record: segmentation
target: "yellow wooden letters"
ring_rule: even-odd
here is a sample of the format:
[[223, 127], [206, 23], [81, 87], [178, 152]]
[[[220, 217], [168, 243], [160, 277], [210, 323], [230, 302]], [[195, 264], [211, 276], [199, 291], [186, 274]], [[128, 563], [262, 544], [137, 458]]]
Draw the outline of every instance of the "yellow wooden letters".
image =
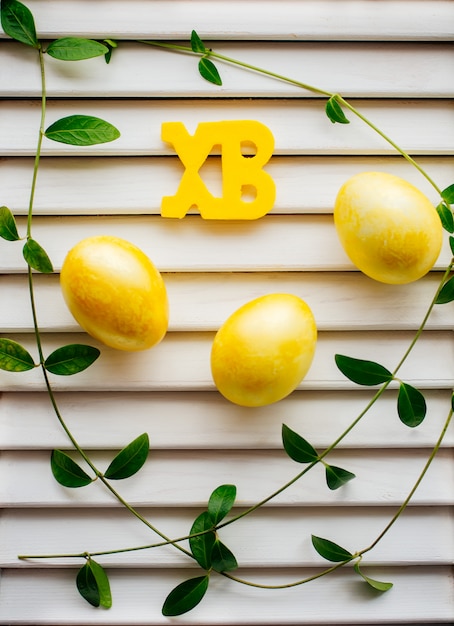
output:
[[[250, 220], [260, 218], [270, 211], [274, 204], [276, 191], [273, 179], [263, 168], [272, 155], [274, 148], [274, 139], [270, 130], [258, 121], [250, 120], [234, 120], [230, 121], [208, 122], [199, 123], [194, 135], [190, 135], [182, 122], [167, 122], [162, 124], [162, 140], [173, 146], [185, 168], [177, 193], [173, 196], [166, 196], [162, 199], [161, 212], [162, 217], [183, 218], [192, 207], [196, 207], [204, 219]], [[214, 146], [221, 146], [222, 197], [215, 197], [206, 187], [199, 173], [201, 168]], [[252, 144], [256, 152], [248, 156], [243, 153], [244, 147]]]

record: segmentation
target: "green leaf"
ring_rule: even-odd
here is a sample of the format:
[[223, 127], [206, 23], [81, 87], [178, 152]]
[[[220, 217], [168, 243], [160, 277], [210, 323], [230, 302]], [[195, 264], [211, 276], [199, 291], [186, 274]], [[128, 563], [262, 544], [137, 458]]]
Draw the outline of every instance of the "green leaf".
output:
[[325, 108], [326, 114], [332, 123], [350, 124], [339, 103], [336, 98], [336, 96], [332, 96], [327, 102]]
[[445, 283], [441, 289], [436, 300], [436, 304], [445, 304], [454, 301], [454, 276], [451, 276]]
[[93, 606], [98, 607], [100, 606], [107, 609], [112, 607], [112, 599], [109, 580], [103, 567], [94, 560], [90, 558], [78, 573], [76, 580], [78, 590], [84, 599]]
[[228, 547], [224, 544], [217, 538], [212, 549], [211, 560], [213, 569], [218, 572], [231, 571], [237, 569], [238, 565], [237, 561], [235, 557]]
[[353, 556], [351, 553], [337, 544], [327, 539], [312, 535], [312, 543], [316, 551], [324, 558], [333, 562], [341, 562], [350, 560]]
[[196, 53], [204, 53], [206, 52], [206, 48], [203, 42], [195, 30], [193, 30], [191, 34], [191, 47], [193, 52]]
[[376, 362], [354, 358], [338, 354], [335, 354], [335, 360], [336, 364], [339, 369], [347, 378], [360, 385], [371, 386], [383, 383], [393, 379], [392, 373], [384, 367]]
[[110, 64], [112, 54], [114, 49], [118, 47], [118, 44], [114, 41], [110, 39], [105, 39], [104, 42], [107, 46], [108, 50], [104, 56], [105, 56], [105, 60], [106, 64]]
[[97, 41], [89, 39], [73, 37], [65, 37], [56, 40], [49, 44], [46, 51], [51, 57], [65, 61], [75, 61], [88, 59], [104, 55], [110, 50], [107, 46]]
[[95, 607], [100, 607], [100, 594], [96, 580], [92, 570], [89, 565], [89, 561], [87, 561], [83, 567], [79, 571], [76, 578], [76, 582], [77, 588], [82, 597], [90, 604]]
[[33, 16], [30, 10], [23, 4], [15, 0], [2, 0], [0, 9], [1, 25], [6, 34], [15, 40], [35, 48], [39, 48], [39, 43], [37, 39], [35, 25]]
[[211, 530], [213, 527], [213, 523], [207, 510], [196, 518], [190, 530], [190, 535], [203, 532], [204, 531], [208, 531], [201, 535], [190, 537], [189, 542], [192, 554], [201, 567], [207, 570], [211, 569], [211, 555], [213, 546], [216, 539], [215, 532]]
[[193, 609], [203, 598], [208, 588], [209, 580], [209, 576], [205, 575], [187, 580], [175, 587], [167, 597], [162, 608], [162, 614], [165, 616], [175, 616], [183, 614]]
[[325, 465], [326, 476], [326, 480], [328, 487], [332, 490], [336, 490], [344, 485], [352, 479], [356, 478], [355, 474], [344, 469], [339, 467], [330, 465]]
[[57, 482], [66, 487], [75, 488], [86, 486], [92, 482], [92, 478], [70, 457], [65, 453], [59, 450], [53, 450], [51, 457], [51, 470]]
[[441, 192], [441, 197], [449, 204], [454, 204], [454, 184], [452, 184], [447, 187]]
[[415, 427], [420, 425], [425, 418], [427, 409], [425, 399], [422, 393], [411, 385], [401, 382], [398, 395], [398, 414], [401, 421], [408, 427]]
[[388, 590], [393, 587], [393, 583], [387, 582], [382, 582], [371, 578], [363, 574], [361, 570], [358, 562], [354, 564], [354, 569], [370, 586], [379, 591], [384, 592]]
[[454, 237], [450, 236], [452, 237], [449, 237], [449, 242], [452, 254], [454, 255]]
[[139, 471], [146, 461], [149, 453], [149, 438], [147, 432], [138, 437], [120, 451], [114, 458], [104, 474], [105, 478], [112, 480], [124, 479], [133, 475]]
[[199, 72], [202, 77], [209, 82], [219, 86], [223, 85], [222, 84], [222, 80], [216, 67], [212, 61], [205, 57], [200, 60], [198, 66]]
[[70, 344], [57, 349], [51, 353], [44, 363], [45, 369], [54, 374], [64, 376], [68, 376], [76, 374], [86, 369], [99, 357], [100, 353], [99, 349], [91, 346], [79, 344]]
[[43, 273], [52, 273], [53, 269], [52, 262], [45, 251], [38, 242], [31, 238], [29, 238], [24, 245], [23, 250], [23, 256], [27, 263], [31, 268]]
[[310, 443], [294, 431], [284, 424], [282, 426], [282, 435], [283, 445], [286, 452], [291, 459], [299, 463], [309, 463], [317, 460], [319, 456], [317, 452]]
[[16, 241], [20, 239], [18, 232], [16, 223], [15, 218], [12, 212], [5, 205], [0, 208], [0, 237], [6, 240], [11, 241]]
[[10, 339], [4, 338], [0, 338], [0, 369], [11, 372], [21, 372], [30, 370], [34, 368], [35, 364], [32, 357], [26, 349], [18, 343]]
[[443, 227], [447, 232], [452, 233], [454, 232], [454, 218], [453, 213], [450, 207], [443, 202], [441, 202], [436, 208], [437, 212], [439, 216]]
[[234, 485], [227, 484], [220, 486], [213, 491], [209, 499], [208, 506], [208, 512], [211, 518], [212, 524], [215, 526], [229, 513], [235, 501], [237, 489]]
[[114, 141], [120, 136], [120, 132], [111, 124], [99, 118], [85, 115], [73, 115], [59, 119], [47, 128], [44, 134], [47, 138], [57, 142], [78, 146], [89, 146]]

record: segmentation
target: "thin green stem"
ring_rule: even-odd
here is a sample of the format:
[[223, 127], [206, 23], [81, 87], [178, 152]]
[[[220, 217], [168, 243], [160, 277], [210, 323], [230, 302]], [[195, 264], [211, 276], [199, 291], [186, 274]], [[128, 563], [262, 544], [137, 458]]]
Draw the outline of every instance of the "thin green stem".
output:
[[389, 144], [404, 158], [423, 175], [441, 197], [441, 190], [439, 187], [426, 171], [404, 150], [394, 141], [363, 114], [340, 95], [336, 94], [336, 100], [342, 105], [353, 113], [357, 117], [363, 121], [367, 126], [373, 130]]
[[[48, 395], [55, 414], [61, 426], [65, 432], [74, 448], [80, 455], [98, 478], [121, 504], [150, 529], [167, 542], [173, 544], [172, 540], [158, 530], [126, 501], [112, 486], [98, 469], [77, 441], [66, 424], [59, 409], [48, 375], [44, 362], [44, 356], [35, 302], [33, 273], [32, 268], [28, 264], [28, 280], [30, 300], [35, 338], [39, 357], [40, 364]], [[41, 84], [41, 116], [32, 180], [29, 202], [27, 225], [27, 238], [31, 238], [33, 216], [34, 200], [38, 175], [45, 124], [47, 95], [44, 56], [41, 44], [38, 48], [40, 66]], [[180, 546], [174, 544], [177, 549], [192, 557], [191, 553]]]

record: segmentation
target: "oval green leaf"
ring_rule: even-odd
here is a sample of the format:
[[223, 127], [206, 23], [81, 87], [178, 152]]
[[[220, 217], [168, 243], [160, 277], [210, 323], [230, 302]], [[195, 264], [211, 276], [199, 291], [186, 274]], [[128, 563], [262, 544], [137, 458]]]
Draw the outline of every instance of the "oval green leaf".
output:
[[15, 341], [5, 338], [0, 338], [0, 369], [11, 372], [21, 372], [30, 370], [34, 368], [35, 364], [31, 355], [25, 348]]
[[318, 453], [310, 443], [294, 431], [284, 424], [282, 426], [282, 439], [284, 448], [289, 457], [293, 460], [299, 463], [308, 463], [316, 461], [319, 457]]
[[226, 484], [220, 486], [213, 491], [209, 499], [208, 506], [208, 512], [211, 518], [212, 524], [215, 526], [229, 513], [235, 501], [237, 491], [235, 485]]
[[453, 213], [450, 207], [443, 202], [441, 202], [436, 208], [437, 212], [439, 216], [443, 227], [447, 232], [452, 233], [454, 232], [454, 218]]
[[361, 570], [358, 561], [354, 566], [354, 570], [372, 587], [377, 590], [381, 592], [387, 591], [393, 587], [393, 583], [388, 582], [384, 582], [373, 579], [363, 574]]
[[112, 461], [104, 474], [105, 478], [112, 480], [116, 480], [128, 478], [139, 471], [146, 461], [149, 453], [149, 438], [147, 432], [138, 437], [120, 451]]
[[219, 86], [223, 85], [222, 84], [222, 80], [218, 71], [216, 67], [213, 62], [205, 57], [203, 57], [199, 62], [198, 66], [199, 72], [202, 77], [209, 82]]
[[211, 568], [211, 555], [216, 536], [213, 530], [213, 523], [210, 516], [206, 510], [196, 518], [190, 530], [190, 536], [199, 533], [204, 533], [199, 535], [190, 537], [189, 542], [192, 554], [196, 560], [203, 569], [208, 570]]
[[316, 551], [324, 558], [333, 562], [338, 562], [349, 561], [353, 556], [351, 553], [337, 544], [327, 539], [312, 535], [312, 543]]
[[47, 138], [57, 142], [78, 146], [89, 146], [114, 141], [120, 136], [120, 132], [111, 124], [99, 118], [85, 115], [72, 115], [58, 120], [48, 127], [44, 134]]
[[65, 453], [59, 450], [53, 450], [51, 457], [51, 470], [57, 482], [66, 487], [73, 488], [77, 488], [85, 486], [92, 482], [92, 478], [70, 457]]
[[45, 251], [34, 239], [30, 238], [25, 242], [23, 249], [23, 256], [27, 263], [31, 268], [43, 273], [53, 273], [53, 268], [52, 263]]
[[416, 427], [420, 425], [425, 418], [427, 409], [425, 399], [422, 393], [417, 389], [406, 383], [401, 383], [399, 389], [397, 406], [399, 418], [407, 427]]
[[209, 580], [209, 576], [205, 575], [187, 580], [180, 584], [170, 592], [166, 599], [162, 608], [162, 614], [169, 617], [183, 614], [191, 610], [200, 603], [208, 588]]
[[45, 361], [44, 365], [47, 371], [57, 375], [68, 376], [76, 374], [88, 368], [100, 355], [99, 349], [91, 346], [79, 344], [71, 344], [62, 347], [54, 351]]
[[112, 599], [109, 580], [105, 571], [102, 566], [90, 558], [86, 563], [79, 571], [77, 575], [76, 582], [78, 590], [82, 597], [90, 604], [95, 607], [111, 608], [112, 604]]
[[191, 34], [191, 39], [190, 39], [192, 51], [195, 53], [204, 53], [206, 52], [206, 48], [203, 42], [195, 30], [193, 30]]
[[436, 300], [436, 304], [444, 304], [452, 302], [454, 299], [454, 276], [451, 276], [448, 281], [444, 284], [439, 293]]
[[332, 96], [327, 102], [325, 108], [326, 114], [332, 123], [350, 124], [348, 119], [345, 115], [339, 103], [336, 98], [336, 96]]
[[1, 25], [6, 34], [15, 40], [38, 49], [39, 45], [36, 34], [36, 30], [33, 16], [30, 10], [23, 4], [15, 0], [2, 0], [0, 9]]
[[235, 557], [228, 547], [224, 544], [217, 538], [213, 545], [211, 557], [212, 567], [215, 571], [219, 572], [230, 571], [237, 569], [238, 565], [237, 561]]
[[107, 46], [97, 41], [89, 39], [72, 37], [65, 37], [52, 41], [47, 48], [46, 52], [51, 56], [57, 59], [65, 61], [75, 61], [88, 59], [104, 55], [110, 50]]
[[326, 465], [325, 468], [326, 477], [326, 481], [328, 486], [330, 490], [336, 490], [344, 485], [352, 479], [356, 478], [355, 474], [344, 469], [339, 467], [330, 465]]
[[444, 189], [441, 193], [441, 197], [449, 204], [454, 204], [454, 183]]
[[91, 605], [95, 607], [100, 607], [100, 595], [96, 579], [90, 566], [88, 560], [86, 563], [79, 571], [76, 578], [76, 582], [77, 588], [81, 596]]
[[16, 241], [20, 239], [18, 232], [16, 223], [15, 218], [12, 212], [5, 205], [0, 208], [0, 237], [8, 241]]
[[452, 254], [454, 255], [454, 237], [450, 236], [449, 238], [449, 242]]
[[343, 355], [335, 354], [335, 361], [338, 368], [346, 377], [357, 384], [367, 386], [372, 386], [393, 380], [393, 376], [391, 372], [380, 364], [372, 361], [354, 358]]

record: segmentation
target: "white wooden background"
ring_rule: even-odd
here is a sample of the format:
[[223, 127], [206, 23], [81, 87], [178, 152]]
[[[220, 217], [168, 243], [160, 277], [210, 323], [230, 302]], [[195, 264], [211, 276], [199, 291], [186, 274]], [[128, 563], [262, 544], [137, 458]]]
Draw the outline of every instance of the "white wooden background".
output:
[[[122, 354], [102, 347], [102, 356], [92, 368], [74, 378], [53, 380], [63, 412], [79, 441], [102, 466], [113, 453], [145, 430], [152, 440], [149, 461], [139, 474], [118, 486], [124, 495], [169, 536], [183, 535], [215, 486], [230, 481], [238, 486], [238, 507], [244, 507], [267, 495], [301, 469], [283, 454], [279, 434], [283, 421], [321, 448], [330, 444], [364, 407], [371, 393], [353, 386], [337, 372], [332, 359], [335, 352], [376, 359], [392, 369], [405, 350], [433, 294], [449, 253], [446, 245], [434, 271], [414, 285], [390, 287], [376, 283], [355, 272], [336, 239], [331, 212], [337, 189], [349, 175], [365, 169], [379, 169], [402, 175], [438, 201], [424, 179], [360, 122], [334, 126], [323, 114], [324, 101], [291, 86], [221, 64], [222, 89], [201, 80], [192, 57], [125, 42], [107, 67], [102, 58], [73, 64], [47, 59], [49, 100], [47, 123], [72, 112], [98, 115], [117, 125], [123, 134], [117, 142], [83, 150], [47, 141], [38, 181], [34, 232], [59, 270], [66, 251], [81, 238], [98, 232], [118, 234], [142, 246], [164, 274], [170, 296], [170, 332], [158, 347], [144, 354]], [[130, 40], [140, 38], [175, 39], [186, 43], [193, 28], [218, 51], [349, 97], [366, 115], [417, 158], [442, 188], [454, 181], [453, 47], [454, 3], [448, 0], [185, 0], [148, 1], [28, 0], [42, 38], [76, 35]], [[154, 541], [149, 532], [123, 510], [97, 484], [81, 490], [64, 490], [50, 476], [49, 453], [69, 446], [52, 413], [39, 373], [11, 374], [0, 371], [0, 567], [0, 624], [164, 624], [160, 606], [171, 588], [192, 573], [193, 564], [169, 548], [149, 553], [137, 552], [102, 559], [111, 576], [114, 605], [110, 611], [92, 609], [75, 591], [75, 561], [19, 562], [17, 554], [110, 549]], [[311, 532], [331, 539], [354, 551], [368, 545], [387, 523], [417, 477], [444, 421], [454, 380], [451, 304], [434, 310], [428, 329], [401, 375], [425, 391], [430, 411], [424, 425], [411, 431], [395, 415], [395, 391], [390, 391], [329, 458], [357, 473], [358, 478], [340, 491], [328, 492], [319, 467], [257, 514], [225, 529], [222, 535], [237, 555], [244, 578], [271, 583], [304, 577], [324, 565], [310, 546]], [[452, 568], [454, 557], [454, 438], [452, 428], [409, 510], [366, 560], [369, 575], [395, 582], [392, 590], [380, 596], [363, 587], [349, 568], [315, 583], [283, 592], [244, 588], [218, 576], [199, 608], [172, 622], [198, 624], [379, 624], [453, 623], [454, 615]], [[159, 217], [160, 197], [174, 194], [182, 169], [177, 157], [159, 139], [163, 121], [182, 121], [192, 130], [199, 121], [255, 118], [271, 128], [277, 145], [268, 169], [277, 184], [277, 203], [271, 214], [254, 223], [204, 222], [195, 214], [179, 222]], [[311, 305], [321, 330], [315, 362], [301, 388], [277, 405], [248, 411], [228, 403], [214, 390], [209, 369], [209, 350], [215, 330], [241, 303], [264, 293], [283, 290], [298, 294]], [[4, 38], [0, 46], [0, 203], [11, 207], [24, 227], [39, 115], [39, 74], [34, 52]], [[34, 349], [21, 244], [0, 242], [0, 331]], [[47, 350], [83, 337], [63, 304], [56, 275], [36, 277], [38, 312]], [[204, 174], [214, 189], [219, 184], [216, 158], [212, 158]]]

